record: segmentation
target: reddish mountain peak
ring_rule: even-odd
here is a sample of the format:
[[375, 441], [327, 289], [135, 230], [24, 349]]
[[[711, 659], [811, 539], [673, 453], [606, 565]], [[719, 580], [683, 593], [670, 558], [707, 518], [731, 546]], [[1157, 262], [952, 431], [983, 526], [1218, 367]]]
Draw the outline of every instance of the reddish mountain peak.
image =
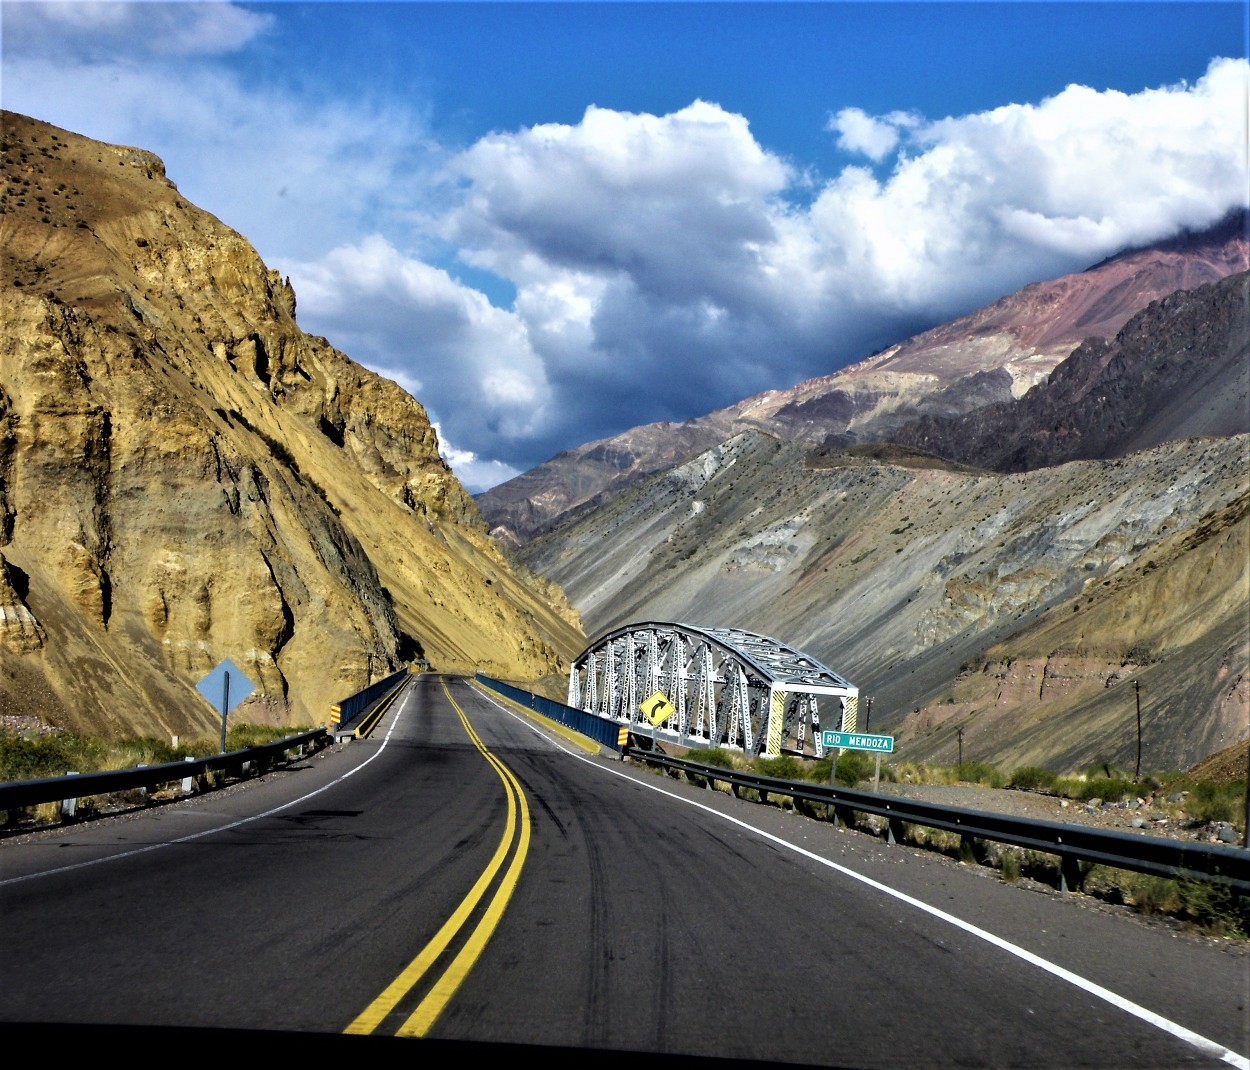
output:
[[[1184, 233], [1163, 242], [1122, 252], [1080, 272], [1030, 284], [973, 312], [904, 341], [886, 360], [874, 359], [844, 370], [844, 374], [871, 362], [894, 371], [928, 371], [941, 375], [941, 356], [957, 344], [1006, 334], [1020, 350], [1069, 351], [1088, 337], [1111, 337], [1135, 314], [1151, 302], [1178, 290], [1194, 289], [1250, 268], [1250, 213], [1239, 209], [1208, 230]], [[950, 369], [962, 373], [974, 369], [961, 367]]]

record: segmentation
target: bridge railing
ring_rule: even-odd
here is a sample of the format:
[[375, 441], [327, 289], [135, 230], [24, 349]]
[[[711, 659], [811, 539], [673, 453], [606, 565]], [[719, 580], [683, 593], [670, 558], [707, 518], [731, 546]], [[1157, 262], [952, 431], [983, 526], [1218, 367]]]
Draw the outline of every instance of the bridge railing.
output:
[[1071, 824], [1020, 818], [825, 785], [770, 777], [698, 763], [630, 746], [624, 756], [698, 782], [709, 788], [726, 783], [736, 797], [742, 789], [752, 789], [765, 802], [770, 794], [827, 805], [834, 820], [853, 825], [855, 813], [885, 818], [888, 842], [903, 841], [905, 823], [958, 834], [970, 849], [981, 839], [1055, 856], [1059, 860], [1060, 890], [1078, 890], [1083, 880], [1082, 862], [1153, 875], [1229, 886], [1243, 894], [1250, 893], [1250, 849], [1229, 845], [1176, 840], [1152, 835], [1090, 829]]
[[367, 687], [361, 691], [332, 705], [332, 709], [339, 719], [334, 731], [336, 741], [364, 737], [370, 734], [382, 716], [402, 691], [403, 687], [411, 678], [410, 669], [404, 668]]
[[604, 746], [623, 751], [628, 733], [628, 727], [587, 712], [530, 692], [487, 676], [478, 672], [475, 676], [476, 682], [582, 734]]

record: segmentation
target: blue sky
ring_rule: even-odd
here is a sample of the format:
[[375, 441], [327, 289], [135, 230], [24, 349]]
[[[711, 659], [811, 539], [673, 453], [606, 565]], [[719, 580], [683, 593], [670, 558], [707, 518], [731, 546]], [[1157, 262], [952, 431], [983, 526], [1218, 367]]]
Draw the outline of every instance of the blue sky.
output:
[[153, 150], [186, 197], [248, 237], [267, 264], [292, 278], [301, 326], [408, 389], [431, 413], [446, 457], [469, 490], [479, 491], [571, 447], [651, 421], [683, 419], [836, 369], [1035, 280], [1081, 269], [1125, 247], [1208, 225], [1247, 200], [1247, 3], [533, 3], [125, 3], [1, 0], [0, 84], [3, 106], [97, 139]]

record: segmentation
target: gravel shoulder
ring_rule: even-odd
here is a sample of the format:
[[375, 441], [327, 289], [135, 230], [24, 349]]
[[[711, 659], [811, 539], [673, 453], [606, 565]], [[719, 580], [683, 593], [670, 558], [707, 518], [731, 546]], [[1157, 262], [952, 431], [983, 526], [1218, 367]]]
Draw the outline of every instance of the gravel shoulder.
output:
[[[1218, 842], [1218, 826], [1210, 823], [1189, 821], [1177, 804], [1152, 796], [1125, 803], [1086, 804], [1037, 791], [995, 788], [971, 784], [948, 785], [905, 783], [882, 783], [879, 787], [880, 794], [1022, 818], [1068, 823], [1087, 827], [1171, 838]], [[871, 785], [860, 784], [856, 790], [871, 790]]]

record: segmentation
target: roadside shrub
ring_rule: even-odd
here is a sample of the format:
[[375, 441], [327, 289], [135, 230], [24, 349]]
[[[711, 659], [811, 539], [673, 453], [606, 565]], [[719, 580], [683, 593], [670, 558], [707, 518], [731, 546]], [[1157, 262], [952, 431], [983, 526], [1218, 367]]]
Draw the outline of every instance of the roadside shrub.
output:
[[686, 757], [690, 761], [705, 765], [728, 769], [732, 769], [734, 765], [732, 757], [727, 751], [719, 748], [697, 749], [689, 751]]
[[311, 728], [278, 727], [242, 723], [228, 729], [226, 739], [226, 750], [231, 751], [244, 749], [279, 740], [291, 735], [299, 734]]
[[164, 764], [181, 760], [186, 754], [185, 748], [177, 748], [162, 740], [150, 737], [142, 737], [115, 743], [107, 762], [108, 767], [117, 769], [130, 768], [140, 765], [149, 765]]
[[858, 751], [843, 751], [837, 760], [836, 770], [834, 775], [836, 783], [849, 787], [854, 787], [859, 782], [871, 779], [875, 765], [874, 759], [864, 752]]
[[1189, 787], [1190, 794], [1184, 804], [1184, 810], [1191, 819], [1201, 822], [1227, 822], [1241, 826], [1244, 820], [1245, 808], [1245, 781], [1240, 780], [1228, 783], [1194, 782]]
[[955, 785], [958, 781], [957, 768], [952, 766], [920, 765], [916, 767], [914, 775], [915, 782], [927, 784], [946, 785]]
[[1138, 879], [1130, 884], [1129, 897], [1134, 907], [1143, 914], [1176, 914], [1183, 906], [1178, 884], [1174, 879], [1145, 875], [1137, 875]]
[[51, 736], [32, 739], [21, 736], [0, 735], [0, 782], [31, 780], [63, 775], [68, 772], [85, 772], [96, 771], [107, 755], [107, 749], [100, 741], [70, 733], [58, 733]]
[[211, 756], [218, 753], [220, 748], [219, 738], [211, 740], [203, 738], [190, 741], [180, 748], [184, 757], [202, 758]]
[[977, 760], [971, 760], [958, 764], [957, 769], [957, 776], [959, 781], [996, 788], [1004, 787], [1005, 779], [1002, 773], [993, 766], [985, 762]]
[[1054, 790], [1059, 779], [1058, 774], [1047, 768], [1035, 766], [1025, 766], [1017, 769], [1010, 775], [1008, 786], [1024, 790]]
[[807, 779], [812, 782], [822, 784], [829, 784], [833, 760], [831, 756], [826, 756], [814, 761], [808, 769]]
[[1119, 778], [1099, 777], [1081, 782], [1075, 782], [1072, 786], [1071, 797], [1081, 801], [1087, 801], [1098, 798], [1108, 801], [1117, 801], [1127, 797], [1135, 797], [1137, 793], [1137, 786], [1133, 781]]
[[1101, 779], [1110, 780], [1130, 780], [1130, 772], [1107, 761], [1100, 761], [1086, 765], [1077, 771], [1078, 778], [1089, 780]]
[[[220, 752], [220, 738], [191, 740], [176, 747], [162, 740], [148, 737], [108, 741], [63, 731], [50, 736], [31, 738], [18, 735], [0, 734], [0, 782], [24, 781], [64, 775], [68, 772], [103, 772], [179, 761], [186, 757], [208, 757]], [[227, 751], [240, 750], [311, 730], [307, 728], [264, 726], [241, 723], [228, 731], [226, 745]]]
[[900, 783], [914, 782], [918, 783], [923, 781], [924, 767], [913, 762], [905, 761], [899, 761], [891, 764], [890, 768], [893, 776]]
[[1250, 932], [1250, 899], [1226, 885], [1185, 880], [1178, 882], [1178, 894], [1184, 916], [1205, 930], [1224, 936], [1245, 939]]
[[1194, 793], [1184, 804], [1185, 813], [1193, 820], [1201, 823], [1226, 822], [1240, 824], [1236, 820], [1244, 811], [1244, 807], [1239, 807], [1233, 797], [1226, 795], [1215, 795], [1204, 798]]
[[781, 779], [799, 781], [805, 778], [805, 768], [793, 755], [780, 755], [772, 758], [760, 758], [757, 763], [757, 772], [761, 775]]

